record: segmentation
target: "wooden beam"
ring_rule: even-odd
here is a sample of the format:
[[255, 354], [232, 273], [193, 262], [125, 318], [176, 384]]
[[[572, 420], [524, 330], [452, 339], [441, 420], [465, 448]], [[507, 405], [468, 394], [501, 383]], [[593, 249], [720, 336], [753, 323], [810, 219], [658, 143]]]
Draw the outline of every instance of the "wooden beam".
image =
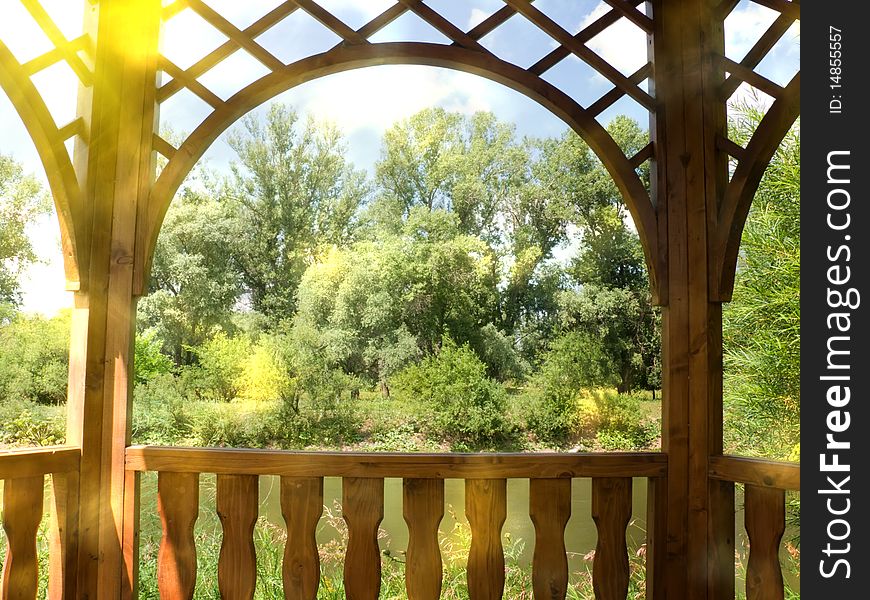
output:
[[399, 477], [442, 479], [448, 478], [479, 479], [504, 478], [548, 478], [605, 476], [620, 477], [660, 477], [666, 473], [667, 456], [657, 453], [610, 453], [434, 454], [311, 452], [144, 446], [132, 446], [127, 449], [126, 468], [135, 471], [163, 471], [250, 475], [279, 475], [289, 477], [345, 477], [376, 478]]
[[55, 473], [65, 473], [77, 471], [79, 467], [80, 448], [61, 446], [47, 446], [45, 447], [0, 450], [0, 480], [31, 477]]
[[[618, 21], [621, 17], [621, 13], [614, 9], [607, 12], [585, 28], [573, 36], [576, 43], [580, 44], [584, 44]], [[538, 75], [542, 74], [554, 66], [559, 62], [571, 54], [570, 50], [563, 45], [555, 49], [528, 69]], [[630, 4], [637, 6], [646, 0], [630, 0]]]
[[69, 396], [68, 409], [74, 429], [67, 436], [82, 446], [80, 487], [88, 492], [80, 495], [77, 594], [82, 597], [114, 600], [120, 597], [124, 571], [122, 542], [125, 537], [125, 513], [132, 499], [125, 496], [124, 450], [129, 441], [132, 388], [132, 355], [135, 303], [132, 287], [138, 210], [153, 179], [151, 148], [156, 108], [155, 92], [161, 0], [102, 0], [92, 14], [96, 43], [95, 71], [101, 75], [94, 80], [92, 101], [80, 105], [80, 116], [90, 124], [91, 143], [86, 154], [75, 158], [83, 163], [83, 188], [88, 207], [86, 219], [91, 236], [89, 250], [88, 292], [76, 301], [87, 307], [79, 313], [87, 319], [83, 327], [74, 325], [70, 348], [85, 355], [71, 358], [71, 378], [83, 392]]
[[201, 0], [185, 0], [194, 11], [228, 38], [232, 40], [272, 72], [285, 66], [282, 62], [216, 11]]
[[352, 44], [364, 44], [369, 43], [365, 36], [354, 30], [320, 5], [312, 0], [294, 0], [297, 4], [302, 9], [316, 20], [340, 37], [347, 43]]
[[710, 477], [719, 480], [785, 490], [800, 491], [800, 464], [744, 457], [722, 455], [710, 457]]

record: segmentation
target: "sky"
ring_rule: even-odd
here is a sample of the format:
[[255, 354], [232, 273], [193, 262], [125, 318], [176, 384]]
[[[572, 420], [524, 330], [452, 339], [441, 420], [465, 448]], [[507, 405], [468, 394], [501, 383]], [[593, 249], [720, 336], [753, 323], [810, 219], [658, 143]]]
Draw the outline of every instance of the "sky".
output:
[[[568, 127], [543, 107], [514, 91], [479, 77], [445, 69], [404, 65], [372, 67], [329, 76], [296, 87], [274, 99], [322, 121], [334, 122], [345, 135], [349, 159], [358, 167], [371, 171], [379, 156], [381, 135], [394, 123], [430, 106], [467, 114], [489, 110], [501, 119], [516, 123], [518, 136], [560, 136]], [[72, 302], [71, 293], [62, 291], [64, 281], [56, 216], [47, 215], [29, 229], [41, 261], [30, 268], [23, 282], [23, 310], [51, 315]], [[285, 64], [328, 49], [340, 40], [300, 9], [256, 40]], [[160, 51], [181, 68], [186, 68], [227, 39], [187, 8], [164, 24]], [[518, 15], [481, 40], [481, 44], [501, 58], [526, 68], [555, 48], [557, 43]], [[588, 46], [627, 76], [645, 63], [646, 37], [640, 29], [624, 18], [588, 42]], [[18, 0], [1, 0], [0, 38], [22, 63], [49, 50], [52, 46]], [[726, 56], [738, 62], [779, 14], [758, 4], [743, 0], [726, 21]], [[612, 87], [606, 79], [574, 57], [567, 57], [543, 76], [586, 107]], [[0, 91], [0, 151], [22, 163], [26, 171], [45, 182], [45, 173], [30, 139], [8, 98]], [[75, 118], [76, 77], [66, 63], [60, 63], [32, 77], [60, 127]], [[244, 51], [239, 51], [198, 80], [224, 100], [267, 71]], [[534, 5], [573, 35], [610, 9], [601, 0], [537, 0]], [[209, 112], [210, 107], [191, 93], [183, 90], [161, 105], [161, 126], [182, 133], [190, 133]], [[756, 70], [784, 86], [799, 66], [799, 24], [794, 25]], [[465, 32], [503, 6], [502, 0], [426, 0], [428, 4]], [[372, 38], [373, 43], [406, 40], [444, 43], [447, 38], [417, 17], [407, 13]], [[356, 29], [393, 4], [396, 0], [318, 0], [322, 6]], [[242, 29], [279, 4], [282, 0], [204, 0]], [[80, 35], [83, 0], [39, 0], [68, 40]], [[616, 115], [627, 114], [647, 126], [646, 111], [626, 96], [597, 118], [605, 126]], [[234, 156], [222, 135], [203, 157], [212, 170], [225, 170]], [[736, 94], [741, 97], [752, 93], [744, 84]]]

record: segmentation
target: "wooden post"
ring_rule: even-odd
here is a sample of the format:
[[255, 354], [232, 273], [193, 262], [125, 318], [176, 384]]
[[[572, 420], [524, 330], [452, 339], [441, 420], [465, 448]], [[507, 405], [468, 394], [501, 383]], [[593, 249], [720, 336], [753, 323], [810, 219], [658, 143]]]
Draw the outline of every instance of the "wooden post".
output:
[[708, 285], [710, 263], [718, 259], [709, 252], [716, 229], [718, 207], [727, 179], [727, 158], [717, 150], [716, 139], [726, 133], [725, 106], [718, 93], [724, 76], [714, 57], [724, 51], [723, 23], [712, 0], [653, 0], [656, 109], [652, 127], [657, 149], [655, 193], [660, 239], [667, 240], [667, 303], [663, 308], [663, 449], [669, 456], [667, 486], [656, 502], [667, 509], [665, 532], [658, 532], [656, 558], [666, 560], [662, 575], [665, 596], [670, 599], [719, 597], [728, 559], [733, 563], [721, 546], [726, 535], [733, 539], [733, 525], [728, 533], [726, 488], [708, 483], [708, 457], [722, 452], [722, 378], [721, 304], [711, 300]]
[[133, 336], [135, 311], [132, 283], [137, 217], [149, 193], [154, 171], [151, 147], [156, 111], [154, 99], [161, 0], [103, 0], [89, 3], [86, 28], [96, 37], [95, 85], [80, 97], [79, 112], [90, 128], [87, 149], [77, 146], [76, 163], [85, 201], [84, 221], [90, 237], [81, 291], [77, 294], [71, 341], [68, 442], [82, 447], [79, 518], [78, 597], [94, 599], [118, 599], [121, 590], [123, 521], [125, 504], [124, 451], [129, 442]]

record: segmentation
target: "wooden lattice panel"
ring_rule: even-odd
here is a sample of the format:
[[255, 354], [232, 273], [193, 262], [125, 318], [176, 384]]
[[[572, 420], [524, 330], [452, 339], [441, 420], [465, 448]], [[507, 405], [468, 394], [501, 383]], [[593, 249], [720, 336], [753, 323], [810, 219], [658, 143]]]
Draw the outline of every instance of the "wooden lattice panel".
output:
[[[246, 70], [235, 67], [234, 73], [260, 71], [262, 77], [284, 71], [318, 54], [327, 63], [329, 56], [349, 47], [407, 43], [433, 44], [464, 49], [478, 54], [481, 62], [511, 65], [522, 69], [524, 77], [539, 80], [547, 85], [547, 73], [573, 58], [608, 81], [611, 87], [607, 92], [584, 105], [570, 106], [572, 97], [563, 102], [565, 108], [580, 112], [592, 120], [626, 95], [647, 110], [653, 110], [655, 101], [642, 85], [652, 74], [651, 62], [646, 61], [631, 73], [624, 73], [590, 48], [588, 42], [618, 22], [629, 23], [642, 35], [652, 32], [652, 19], [638, 9], [639, 1], [610, 1], [611, 7], [579, 31], [567, 30], [528, 0], [504, 0], [468, 3], [409, 0], [372, 2], [365, 8], [384, 7], [384, 11], [362, 24], [357, 14], [329, 10], [337, 4], [328, 0], [261, 1], [268, 9], [257, 20], [241, 23], [219, 10], [226, 2], [199, 0], [177, 0], [164, 6], [164, 19], [167, 30], [178, 19], [185, 19], [198, 32], [205, 23], [222, 40], [197, 56], [182, 56], [174, 49], [161, 55], [160, 66], [164, 82], [159, 87], [158, 102], [167, 102], [180, 92], [189, 92], [210, 108], [204, 111], [207, 115], [223, 110], [228, 100], [237, 100], [254, 89], [239, 81], [233, 90], [226, 78], [214, 77], [215, 83], [209, 83], [209, 76], [231, 59], [252, 67]], [[311, 48], [333, 44], [307, 53], [290, 53], [290, 60], [277, 56], [282, 53], [270, 36], [270, 32], [284, 28], [290, 33], [297, 32], [302, 21], [316, 22], [321, 32], [308, 27], [304, 30]], [[489, 40], [503, 29], [525, 27], [521, 43], [495, 53]], [[430, 33], [404, 39], [389, 30], [390, 25], [410, 18], [426, 24]], [[471, 28], [464, 28], [453, 13], [457, 5], [477, 7], [479, 14], [491, 10]], [[170, 158], [174, 149], [165, 141], [157, 140], [156, 148]], [[545, 38], [532, 51], [534, 37]], [[514, 51], [518, 46], [524, 49], [521, 53]], [[583, 16], [578, 9], [577, 22]]]
[[715, 57], [723, 76], [719, 89], [719, 99], [730, 106], [741, 103], [741, 91], [752, 96], [767, 111], [750, 140], [742, 146], [724, 132], [717, 140], [718, 150], [728, 156], [730, 181], [724, 187], [713, 244], [716, 254], [722, 256], [722, 260], [713, 263], [710, 285], [712, 295], [719, 300], [730, 300], [742, 231], [755, 192], [766, 167], [785, 134], [798, 117], [800, 109], [800, 73], [798, 65], [793, 65], [791, 71], [774, 77], [764, 69], [764, 62], [777, 47], [791, 43], [796, 51], [800, 14], [800, 2], [781, 0], [722, 0], [717, 8], [726, 32], [736, 10], [768, 12], [765, 25], [740, 58], [724, 53]]
[[[94, 39], [85, 29], [82, 11], [92, 8], [82, 0], [59, 4], [55, 1], [20, 0], [15, 2], [3, 2], [5, 26], [15, 28], [0, 40], [0, 83], [23, 121], [43, 164], [59, 217], [68, 290], [78, 289], [79, 281], [76, 246], [87, 242], [74, 232], [74, 224], [84, 209], [78, 177], [72, 161], [73, 147], [78, 146], [80, 152], [86, 149], [89, 134], [85, 120], [77, 112], [76, 86], [87, 91], [92, 88], [94, 80]], [[65, 22], [57, 22], [54, 15], [60, 15]]]

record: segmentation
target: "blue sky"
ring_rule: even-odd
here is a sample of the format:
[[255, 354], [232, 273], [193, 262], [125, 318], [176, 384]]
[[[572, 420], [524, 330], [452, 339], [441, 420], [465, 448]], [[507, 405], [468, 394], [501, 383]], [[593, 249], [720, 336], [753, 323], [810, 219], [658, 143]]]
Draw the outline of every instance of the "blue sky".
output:
[[[564, 132], [567, 126], [546, 110], [517, 92], [475, 76], [435, 67], [380, 66], [334, 75], [299, 86], [275, 99], [317, 119], [334, 122], [346, 135], [349, 159], [359, 167], [371, 170], [379, 155], [381, 134], [393, 123], [427, 107], [437, 106], [468, 114], [482, 110], [494, 112], [499, 118], [516, 123], [519, 135], [556, 136]], [[61, 292], [64, 283], [55, 217], [45, 217], [30, 232], [44, 262], [33, 267], [24, 282], [24, 309], [50, 314], [71, 302], [70, 294]], [[256, 40], [285, 63], [329, 49], [340, 39], [302, 11], [298, 11]], [[166, 22], [161, 48], [165, 56], [184, 69], [224, 41], [225, 37], [188, 9]], [[520, 16], [515, 16], [480, 42], [499, 57], [527, 68], [557, 46], [555, 42]], [[587, 45], [627, 76], [645, 63], [646, 35], [624, 18], [590, 41]], [[2, 0], [5, 17], [0, 22], [0, 37], [21, 62], [38, 56], [52, 47], [17, 0]], [[743, 0], [726, 22], [726, 55], [738, 62], [778, 14], [759, 5]], [[588, 105], [613, 87], [607, 80], [571, 56], [546, 73], [544, 78], [566, 91], [583, 106]], [[33, 76], [59, 126], [75, 117], [76, 77], [64, 62]], [[8, 99], [0, 92], [0, 152], [12, 156], [43, 181], [45, 176], [34, 148]], [[239, 51], [198, 80], [224, 99], [267, 72], [264, 67], [243, 51]], [[609, 9], [601, 0], [537, 0], [534, 5], [571, 33], [575, 33]], [[465, 32], [504, 5], [502, 0], [426, 0], [428, 4]], [[185, 90], [161, 105], [161, 120], [175, 131], [189, 133], [210, 111], [209, 105]], [[779, 84], [785, 84], [799, 67], [799, 25], [794, 25], [757, 70]], [[319, 0], [322, 6], [356, 29], [393, 4], [396, 0]], [[407, 13], [371, 39], [376, 42], [410, 40], [443, 43], [447, 38], [414, 15]], [[282, 2], [278, 0], [205, 0], [241, 29]], [[82, 0], [40, 0], [69, 40], [81, 34]], [[646, 113], [632, 99], [624, 98], [598, 117], [605, 124], [617, 114], [628, 114], [646, 126]], [[212, 169], [223, 170], [234, 157], [222, 137], [210, 148], [205, 157]], [[747, 94], [745, 86], [737, 94]]]

